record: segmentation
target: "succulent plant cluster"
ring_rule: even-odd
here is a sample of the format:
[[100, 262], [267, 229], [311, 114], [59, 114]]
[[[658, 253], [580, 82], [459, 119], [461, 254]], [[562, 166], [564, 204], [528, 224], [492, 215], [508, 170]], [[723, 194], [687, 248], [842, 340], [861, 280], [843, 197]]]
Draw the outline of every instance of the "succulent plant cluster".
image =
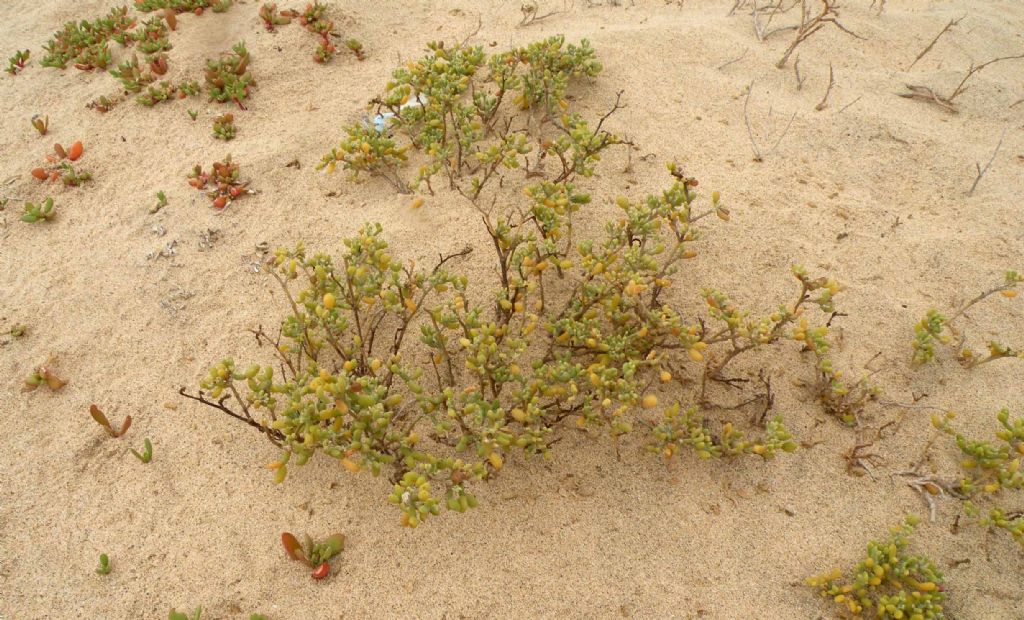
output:
[[21, 72], [25, 67], [31, 55], [30, 50], [24, 50], [22, 51], [16, 51], [8, 60], [8, 67], [4, 70], [8, 73], [13, 76]]
[[[557, 37], [486, 60], [481, 49], [431, 45], [432, 56], [397, 71], [383, 107], [394, 111], [411, 144], [398, 148], [384, 130], [361, 125], [347, 127], [348, 139], [323, 164], [396, 173], [408, 149], [429, 151], [421, 180], [429, 187], [430, 165], [446, 171], [456, 189], [479, 212], [494, 249], [498, 287], [480, 303], [467, 278], [452, 267], [469, 249], [442, 257], [430, 268], [420, 267], [392, 256], [379, 225], [365, 225], [339, 258], [308, 252], [303, 245], [276, 251], [272, 266], [291, 307], [275, 340], [258, 331], [259, 342], [272, 342], [278, 363], [240, 366], [228, 357], [212, 368], [194, 398], [258, 429], [283, 450], [281, 458], [269, 465], [278, 481], [318, 452], [339, 460], [346, 469], [388, 475], [403, 524], [414, 527], [444, 509], [461, 512], [478, 504], [473, 487], [498, 475], [511, 455], [548, 456], [564, 424], [607, 433], [615, 444], [638, 425], [649, 430], [649, 449], [667, 459], [688, 446], [703, 458], [751, 454], [767, 459], [798, 448], [779, 415], [769, 416], [771, 392], [755, 399], [768, 403], [752, 423], [709, 415], [715, 385], [738, 385], [723, 370], [742, 354], [793, 340], [815, 358], [816, 390], [828, 410], [852, 421], [867, 387], [846, 388], [828, 358], [828, 322], [840, 285], [793, 267], [799, 287], [795, 300], [766, 317], [752, 318], [716, 290], [703, 291], [707, 315], [686, 319], [669, 298], [682, 263], [696, 256], [702, 218], [712, 215], [727, 221], [730, 212], [717, 192], [699, 202], [696, 181], [670, 163], [671, 186], [641, 199], [616, 198], [619, 215], [606, 223], [603, 235], [583, 236], [574, 227], [576, 214], [592, 200], [576, 183], [592, 174], [601, 150], [622, 140], [566, 111], [565, 95], [571, 77], [595, 74], [600, 68], [589, 45], [567, 46]], [[563, 137], [541, 138], [543, 152], [560, 163], [544, 179], [527, 181], [520, 208], [485, 209], [482, 191], [531, 151], [525, 134], [498, 120], [497, 108], [508, 92], [508, 104], [562, 128]], [[696, 384], [699, 390], [686, 405], [679, 395]], [[481, 87], [469, 89], [470, 78], [488, 71]], [[413, 98], [422, 105], [401, 108]]]
[[996, 417], [1000, 427], [996, 432], [994, 441], [972, 439], [955, 431], [951, 422], [956, 416], [952, 413], [933, 416], [932, 423], [937, 429], [953, 438], [962, 456], [960, 463], [962, 473], [958, 481], [951, 485], [946, 485], [952, 494], [967, 501], [966, 508], [968, 515], [978, 519], [981, 524], [1006, 530], [1024, 549], [1024, 513], [997, 506], [989, 507], [987, 516], [982, 516], [981, 508], [975, 504], [984, 498], [997, 497], [1005, 491], [1024, 491], [1024, 473], [1021, 469], [1021, 463], [1024, 458], [1024, 416], [1011, 420], [1009, 410], [1003, 408]]
[[245, 109], [243, 102], [249, 95], [251, 91], [256, 85], [251, 73], [247, 70], [251, 58], [243, 41], [233, 46], [231, 52], [223, 54], [218, 60], [208, 60], [205, 75], [206, 86], [211, 101], [224, 102], [233, 102], [241, 109]]
[[224, 161], [213, 163], [210, 172], [204, 171], [201, 165], [196, 165], [193, 170], [188, 176], [188, 183], [193, 187], [204, 192], [211, 201], [213, 207], [219, 210], [224, 208], [236, 199], [253, 191], [248, 189], [249, 182], [240, 180], [240, 168], [238, 164], [233, 162], [229, 154]]
[[[274, 31], [276, 27], [290, 24], [293, 19], [297, 19], [302, 26], [318, 37], [318, 44], [313, 56], [314, 60], [318, 63], [324, 64], [332, 60], [337, 50], [333, 42], [334, 38], [340, 36], [336, 33], [334, 23], [327, 15], [328, 6], [316, 0], [308, 4], [302, 12], [294, 10], [287, 10], [279, 11], [276, 3], [263, 4], [259, 10], [259, 15], [267, 31]], [[365, 59], [364, 48], [358, 40], [350, 38], [345, 41], [346, 46], [361, 61]]]
[[57, 142], [53, 147], [53, 154], [47, 154], [44, 159], [46, 165], [31, 169], [31, 175], [39, 181], [44, 182], [48, 180], [52, 182], [61, 181], [65, 185], [71, 187], [78, 186], [92, 179], [91, 173], [75, 169], [71, 162], [75, 162], [82, 156], [84, 149], [82, 142], [76, 141], [67, 149]]
[[929, 310], [926, 314], [914, 327], [914, 338], [911, 343], [913, 351], [912, 364], [922, 365], [932, 361], [935, 355], [936, 344], [950, 345], [955, 344], [959, 351], [959, 358], [964, 365], [971, 368], [1003, 358], [1015, 358], [1024, 359], [1024, 349], [1020, 349], [992, 340], [987, 345], [988, 356], [981, 357], [965, 345], [965, 338], [951, 324], [974, 305], [995, 294], [1008, 298], [1015, 298], [1019, 293], [1017, 287], [1024, 279], [1024, 275], [1012, 270], [1005, 273], [1003, 281], [977, 295], [948, 317], [934, 309]]
[[92, 21], [67, 22], [62, 31], [58, 31], [44, 47], [45, 54], [41, 62], [42, 66], [63, 69], [70, 63], [80, 70], [104, 69], [111, 63], [111, 56], [107, 43], [112, 38], [121, 36], [135, 26], [135, 20], [127, 15], [127, 6], [113, 9], [105, 16]]
[[234, 124], [234, 116], [229, 112], [214, 119], [213, 126], [213, 134], [215, 138], [228, 141], [234, 138], [237, 132], [236, 126]]
[[356, 123], [345, 127], [346, 139], [323, 158], [319, 167], [333, 170], [338, 164], [355, 175], [365, 173], [382, 176], [402, 192], [407, 190], [398, 170], [411, 149], [426, 156], [411, 185], [414, 189], [424, 185], [432, 192], [431, 178], [443, 172], [450, 186], [474, 198], [503, 171], [520, 168], [529, 176], [531, 155], [534, 174], [548, 160], [561, 167], [554, 180], [560, 182], [575, 176], [589, 176], [605, 148], [622, 143], [620, 138], [602, 128], [605, 119], [619, 108], [619, 103], [593, 128], [582, 116], [569, 110], [568, 89], [572, 81], [597, 75], [602, 67], [588, 41], [567, 45], [561, 35], [509, 51], [488, 56], [480, 46], [429, 44], [427, 55], [395, 70], [384, 94], [374, 99], [379, 123]]
[[197, 15], [201, 15], [205, 9], [209, 8], [214, 12], [225, 12], [232, 4], [232, 0], [135, 0], [135, 8], [142, 12], [150, 12], [163, 9], [165, 10], [169, 9], [175, 13], [191, 12]]
[[806, 579], [807, 585], [816, 588], [822, 596], [830, 598], [853, 618], [874, 618], [888, 620], [937, 620], [945, 617], [943, 609], [945, 598], [943, 574], [928, 557], [908, 555], [909, 537], [919, 523], [918, 518], [910, 514], [902, 525], [892, 528], [890, 538], [884, 541], [872, 541], [868, 544], [866, 557], [856, 566], [847, 578], [840, 569]]

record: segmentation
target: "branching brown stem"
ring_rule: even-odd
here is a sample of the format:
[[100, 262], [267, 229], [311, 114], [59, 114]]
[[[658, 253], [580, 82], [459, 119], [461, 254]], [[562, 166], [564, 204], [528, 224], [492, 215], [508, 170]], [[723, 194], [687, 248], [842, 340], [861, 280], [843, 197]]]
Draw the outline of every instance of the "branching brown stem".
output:
[[812, 16], [809, 11], [808, 0], [800, 0], [801, 16], [795, 37], [776, 65], [780, 69], [786, 65], [790, 57], [799, 45], [823, 28], [830, 24], [851, 36], [863, 40], [864, 38], [844, 26], [839, 20], [837, 0], [819, 0], [822, 5], [820, 13]]
[[1005, 127], [1001, 134], [998, 142], [990, 158], [983, 168], [979, 163], [975, 163], [977, 175], [966, 195], [971, 197], [984, 176], [988, 171], [998, 154], [1003, 143], [1007, 130]]
[[906, 84], [908, 91], [903, 93], [897, 93], [903, 98], [920, 99], [934, 104], [952, 113], [958, 112], [953, 101], [969, 89], [967, 82], [983, 69], [993, 64], [1007, 60], [1024, 59], [1024, 53], [1021, 54], [1012, 55], [995, 58], [978, 65], [972, 64], [961, 80], [951, 93], [947, 96], [940, 95], [928, 87], [918, 85]]
[[817, 111], [823, 111], [827, 106], [828, 99], [835, 82], [833, 68], [831, 63], [829, 63], [829, 82], [825, 93], [821, 101], [813, 108]]
[[966, 15], [949, 22], [931, 41], [917, 56], [911, 64], [907, 67], [906, 71], [908, 71], [931, 50], [940, 38], [947, 32], [960, 23], [960, 22]]
[[218, 410], [259, 430], [267, 436], [268, 440], [276, 446], [281, 447], [281, 443], [284, 439], [284, 435], [278, 430], [264, 426], [255, 420], [247, 414], [243, 415], [239, 414], [227, 407], [224, 403], [232, 397], [231, 395], [226, 395], [216, 401], [208, 399], [203, 391], [198, 391], [196, 395], [189, 394], [185, 387], [181, 387], [178, 393], [182, 396]]

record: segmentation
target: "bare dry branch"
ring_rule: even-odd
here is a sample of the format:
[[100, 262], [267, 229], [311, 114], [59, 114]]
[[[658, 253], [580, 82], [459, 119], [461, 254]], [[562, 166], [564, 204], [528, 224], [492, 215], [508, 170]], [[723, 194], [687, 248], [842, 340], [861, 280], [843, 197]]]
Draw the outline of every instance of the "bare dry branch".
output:
[[898, 94], [902, 97], [920, 99], [933, 103], [953, 113], [958, 112], [953, 101], [968, 90], [967, 82], [975, 75], [985, 68], [995, 63], [1007, 60], [1024, 59], [1024, 53], [994, 58], [979, 65], [972, 64], [962, 79], [950, 95], [946, 96], [939, 95], [929, 87], [906, 84], [908, 92]]
[[822, 99], [815, 107], [816, 112], [824, 110], [827, 106], [828, 99], [835, 82], [834, 79], [834, 71], [831, 63], [829, 63], [829, 82], [825, 93]]
[[977, 187], [984, 176], [987, 172], [994, 161], [1003, 143], [1007, 130], [1005, 127], [1002, 132], [999, 140], [990, 158], [983, 168], [977, 162], [976, 165], [977, 175], [968, 192], [967, 191], [967, 196], [972, 196]]
[[[779, 14], [784, 14], [796, 6], [797, 2], [795, 2], [787, 8], [783, 8], [784, 0], [779, 0], [774, 4], [769, 4], [762, 7], [758, 6], [757, 0], [753, 0], [752, 5], [752, 17], [755, 34], [759, 41], [763, 42], [773, 34], [790, 30], [797, 29], [795, 25], [779, 27], [769, 30], [772, 20]], [[768, 19], [763, 25], [760, 20], [760, 14], [763, 12], [768, 12]]]
[[957, 112], [956, 108], [948, 101], [936, 93], [932, 89], [923, 86], [907, 84], [906, 87], [909, 91], [901, 93], [897, 93], [900, 97], [925, 100], [938, 106], [954, 114]]
[[801, 16], [797, 31], [796, 36], [777, 64], [777, 68], [783, 68], [796, 48], [819, 30], [830, 24], [853, 37], [864, 40], [864, 38], [844, 26], [839, 20], [837, 0], [818, 0], [822, 3], [821, 13], [811, 16], [808, 9], [808, 0], [801, 0]]
[[859, 101], [862, 97], [863, 96], [858, 96], [858, 97], [840, 109], [838, 112], [840, 114], [850, 107], [852, 106]]
[[720, 65], [716, 67], [719, 71], [730, 65], [740, 61], [741, 60], [746, 57], [749, 52], [749, 47], [739, 56]]
[[907, 67], [906, 71], [908, 71], [922, 58], [930, 51], [941, 37], [955, 26], [959, 24], [962, 19], [967, 15], [950, 21], [931, 41], [917, 56], [913, 62]]
[[800, 74], [799, 67], [799, 54], [794, 62], [794, 70], [795, 76], [797, 83], [797, 90], [801, 90], [804, 82], [806, 78]]

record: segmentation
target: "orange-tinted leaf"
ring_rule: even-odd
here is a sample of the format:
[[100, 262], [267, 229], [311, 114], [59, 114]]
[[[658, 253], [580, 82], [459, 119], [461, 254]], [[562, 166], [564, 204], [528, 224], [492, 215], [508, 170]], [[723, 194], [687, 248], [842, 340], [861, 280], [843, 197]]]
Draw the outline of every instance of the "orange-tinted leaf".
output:
[[72, 161], [76, 161], [82, 154], [84, 149], [83, 145], [81, 141], [77, 141], [72, 144], [67, 154], [68, 158]]
[[307, 560], [300, 544], [296, 537], [290, 533], [286, 532], [281, 534], [281, 540], [287, 554], [291, 559], [304, 562], [308, 564], [308, 560]]
[[90, 407], [90, 413], [93, 419], [100, 425], [106, 429], [109, 434], [114, 435], [113, 431], [108, 420], [103, 412], [93, 403]]

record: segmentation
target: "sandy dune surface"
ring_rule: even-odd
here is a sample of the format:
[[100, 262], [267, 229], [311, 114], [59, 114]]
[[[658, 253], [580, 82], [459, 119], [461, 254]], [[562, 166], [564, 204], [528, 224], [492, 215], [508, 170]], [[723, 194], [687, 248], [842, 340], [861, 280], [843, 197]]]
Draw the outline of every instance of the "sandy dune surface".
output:
[[[486, 617], [831, 618], [832, 609], [801, 581], [810, 574], [850, 564], [906, 512], [928, 512], [915, 492], [889, 475], [917, 461], [932, 432], [927, 409], [895, 406], [909, 402], [957, 410], [962, 429], [989, 435], [1000, 407], [1024, 414], [1024, 363], [1009, 359], [967, 371], [947, 353], [921, 371], [908, 368], [911, 327], [929, 307], [951, 308], [1024, 263], [1024, 60], [1000, 62], [974, 76], [955, 113], [897, 95], [908, 81], [948, 93], [973, 62], [1024, 52], [1024, 5], [1015, 0], [890, 0], [880, 15], [867, 0], [847, 0], [842, 22], [863, 40], [827, 27], [798, 50], [803, 85], [798, 90], [792, 67], [774, 68], [793, 32], [757, 41], [748, 10], [728, 16], [731, 0], [576, 3], [550, 17], [520, 28], [520, 2], [327, 2], [341, 35], [361, 39], [369, 57], [361, 63], [345, 51], [327, 66], [312, 63], [313, 36], [296, 26], [265, 32], [253, 1], [236, 3], [226, 14], [181, 15], [170, 53], [171, 79], [200, 79], [203, 62], [245, 39], [258, 85], [247, 111], [235, 111], [238, 137], [227, 145], [211, 137], [210, 121], [228, 107], [196, 98], [145, 108], [129, 101], [102, 115], [84, 104], [119, 87], [111, 75], [39, 67], [43, 43], [66, 21], [98, 17], [117, 3], [98, 0], [6, 0], [0, 4], [3, 57], [29, 47], [33, 60], [21, 75], [0, 77], [0, 198], [11, 199], [0, 215], [0, 331], [26, 323], [27, 334], [0, 347], [0, 618], [165, 618], [169, 609], [204, 608], [204, 618], [249, 618]], [[577, 92], [583, 113], [600, 116], [621, 89], [626, 106], [607, 123], [638, 146], [609, 154], [589, 181], [596, 219], [618, 194], [641, 195], [666, 186], [665, 163], [674, 159], [729, 202], [733, 219], [712, 226], [674, 296], [696, 309], [701, 286], [715, 286], [757, 312], [767, 312], [792, 295], [791, 262], [841, 280], [838, 362], [858, 372], [867, 364], [887, 399], [865, 410], [866, 425], [899, 424], [872, 448], [882, 459], [873, 476], [848, 476], [843, 456], [859, 436], [825, 416], [795, 383], [808, 366], [787, 346], [760, 359], [775, 381], [777, 410], [807, 447], [783, 458], [706, 462], [686, 453], [667, 469], [637, 433], [622, 441], [620, 461], [606, 436], [568, 431], [549, 462], [514, 457], [498, 480], [479, 489], [480, 507], [466, 515], [445, 515], [412, 532], [400, 526], [384, 480], [351, 473], [320, 457], [276, 485], [263, 467], [278, 451], [252, 430], [176, 395], [221, 358], [265, 360], [247, 328], [276, 325], [287, 308], [274, 280], [255, 270], [260, 242], [333, 251], [365, 221], [381, 222], [396, 254], [423, 261], [469, 244], [479, 248], [462, 267], [485, 288], [494, 279], [480, 218], [457, 195], [440, 192], [417, 210], [379, 179], [355, 184], [313, 167], [382, 88], [396, 62], [417, 56], [430, 40], [469, 41], [499, 49], [559, 33], [592, 41], [606, 69]], [[922, 524], [912, 548], [931, 555], [948, 574], [950, 616], [965, 619], [1024, 619], [1024, 555], [1005, 533], [967, 527], [952, 531], [961, 503], [941, 499], [936, 522]], [[259, 192], [217, 213], [185, 180], [195, 163], [207, 166], [229, 152]], [[284, 558], [277, 537], [285, 530], [349, 538], [331, 579], [316, 583]], [[53, 142], [84, 141], [82, 164], [96, 179], [80, 189], [43, 187], [28, 175]], [[971, 313], [965, 325], [978, 344], [996, 334], [1023, 345], [1024, 304], [1000, 298]], [[69, 385], [59, 393], [20, 393], [23, 378], [52, 354]], [[18, 221], [22, 204], [49, 196], [59, 205], [56, 221], [33, 227]], [[128, 437], [111, 441], [86, 413], [94, 402], [115, 419], [135, 418]], [[794, 117], [774, 152], [755, 163], [744, 117], [746, 90], [752, 83], [748, 114], [756, 140], [769, 147]], [[906, 67], [950, 19], [967, 16], [907, 73]], [[143, 466], [127, 452], [147, 437], [155, 444], [153, 462]], [[987, 163], [1004, 129], [1004, 142], [974, 194], [975, 162]], [[938, 470], [956, 461], [945, 443], [924, 466]], [[41, 139], [28, 123], [33, 113], [50, 116], [50, 134]], [[93, 571], [99, 552], [109, 553], [115, 570], [105, 577]], [[826, 108], [817, 112], [832, 64], [835, 82]], [[150, 214], [157, 190], [167, 193], [168, 207]], [[542, 1], [541, 12], [564, 6]]]

